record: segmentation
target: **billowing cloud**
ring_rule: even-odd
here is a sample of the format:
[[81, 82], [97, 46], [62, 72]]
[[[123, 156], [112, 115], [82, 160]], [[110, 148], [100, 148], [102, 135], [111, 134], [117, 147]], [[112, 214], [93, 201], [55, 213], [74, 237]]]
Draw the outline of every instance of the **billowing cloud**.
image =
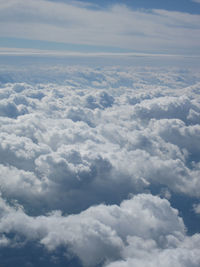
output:
[[[141, 253], [130, 246], [142, 247], [142, 254], [149, 250], [176, 250], [185, 239], [185, 234], [184, 225], [176, 210], [171, 208], [168, 201], [149, 195], [144, 194], [122, 202], [120, 206], [115, 205], [109, 206], [101, 205], [90, 208], [77, 215], [62, 216], [59, 211], [50, 214], [46, 216], [31, 217], [26, 215], [20, 208], [11, 208], [1, 201], [1, 213], [0, 232], [7, 234], [13, 232], [20, 236], [25, 236], [27, 240], [37, 240], [51, 251], [55, 250], [60, 245], [66, 246], [68, 250], [76, 254], [86, 266], [93, 266], [106, 260], [120, 259], [122, 255], [131, 253], [131, 251], [139, 256]], [[135, 241], [139, 244], [136, 246]], [[190, 247], [188, 249], [190, 253]]]
[[[0, 247], [16, 251], [26, 249], [30, 244], [42, 254], [44, 248], [50, 259], [61, 253], [66, 264], [74, 257], [79, 259], [79, 266], [161, 266], [199, 266], [200, 262], [199, 234], [188, 235], [192, 227], [186, 217], [191, 212], [198, 219], [199, 209], [200, 185], [199, 181], [200, 169], [199, 159], [200, 113], [200, 79], [198, 71], [161, 68], [116, 67], [112, 66], [94, 68], [83, 66], [53, 67], [44, 68], [38, 65], [37, 69], [0, 70], [1, 83], [0, 94], [0, 185], [1, 194], [0, 209]], [[186, 198], [190, 204], [184, 214], [178, 212], [180, 205], [178, 197]]]
[[200, 214], [200, 204], [194, 204], [193, 207], [194, 211], [196, 214]]
[[[152, 240], [143, 240], [139, 238], [130, 238], [128, 247], [124, 251], [124, 260], [116, 261], [105, 266], [109, 267], [124, 267], [137, 266], [135, 267], [144, 266], [144, 267], [151, 266], [161, 266], [168, 267], [174, 265], [182, 267], [183, 266], [185, 267], [190, 266], [197, 267], [200, 261], [199, 252], [199, 236], [198, 234], [191, 237], [186, 238], [183, 243], [176, 247], [167, 248], [163, 250], [159, 249]], [[175, 241], [171, 235], [168, 242]]]

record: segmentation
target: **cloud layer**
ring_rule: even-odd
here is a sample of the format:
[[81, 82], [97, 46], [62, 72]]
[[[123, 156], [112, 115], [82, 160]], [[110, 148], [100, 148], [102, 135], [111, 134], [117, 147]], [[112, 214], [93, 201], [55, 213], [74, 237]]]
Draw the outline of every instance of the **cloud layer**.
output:
[[10, 37], [23, 38], [37, 40], [42, 40], [72, 44], [97, 46], [101, 50], [106, 47], [110, 47], [147, 52], [160, 53], [192, 54], [199, 54], [200, 35], [199, 20], [199, 15], [193, 15], [188, 13], [165, 11], [167, 10], [133, 10], [124, 5], [117, 4], [106, 8], [95, 7], [90, 4], [82, 5], [76, 1], [54, 2], [43, 0], [10, 0], [9, 3], [5, 0], [1, 1], [0, 13], [1, 21], [0, 36], [5, 37]]
[[199, 212], [200, 185], [199, 181], [200, 169], [200, 150], [198, 145], [200, 141], [200, 77], [198, 71], [160, 68], [109, 67], [95, 68], [76, 66], [44, 69], [40, 68], [34, 71], [1, 71], [0, 106], [0, 182], [1, 186], [0, 211], [0, 247], [10, 249], [22, 249], [31, 242], [36, 246], [43, 246], [51, 257], [62, 247], [66, 263], [72, 257], [77, 257], [79, 261], [78, 266], [147, 266], [191, 266], [199, 266], [199, 233], [192, 236], [187, 235], [187, 227], [178, 211], [179, 205], [170, 200], [180, 195], [193, 201], [190, 208], [197, 220]]

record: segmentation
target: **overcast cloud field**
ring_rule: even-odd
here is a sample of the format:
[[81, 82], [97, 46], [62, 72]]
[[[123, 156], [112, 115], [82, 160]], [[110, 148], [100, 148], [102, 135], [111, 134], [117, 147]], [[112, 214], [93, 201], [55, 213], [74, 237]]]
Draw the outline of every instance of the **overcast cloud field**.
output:
[[200, 267], [200, 0], [0, 0], [0, 267]]
[[200, 73], [198, 67], [164, 66], [150, 66], [148, 59], [142, 66], [134, 63], [138, 61], [137, 57], [128, 61], [120, 59], [112, 64], [112, 58], [103, 59], [65, 58], [60, 63], [50, 64], [47, 57], [47, 64], [37, 64], [37, 58], [1, 56], [0, 81], [0, 204], [0, 266], [99, 266], [109, 267], [148, 266], [165, 266], [196, 267], [200, 265], [200, 161]]

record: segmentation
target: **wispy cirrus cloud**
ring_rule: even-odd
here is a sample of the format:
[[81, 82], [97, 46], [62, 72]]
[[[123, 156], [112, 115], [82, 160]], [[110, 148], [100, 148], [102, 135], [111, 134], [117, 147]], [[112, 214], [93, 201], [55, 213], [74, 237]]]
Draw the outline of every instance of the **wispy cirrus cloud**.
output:
[[200, 0], [191, 0], [191, 1], [196, 3], [200, 3]]
[[51, 2], [43, 0], [39, 0], [35, 1], [31, 0], [13, 0], [9, 1], [1, 1], [0, 13], [1, 21], [0, 36], [5, 37], [14, 37], [48, 41], [88, 45], [109, 46], [132, 50], [172, 53], [199, 53], [200, 35], [200, 28], [199, 23], [200, 19], [200, 15], [194, 15], [186, 13], [165, 11], [166, 10], [133, 10], [124, 5], [116, 4], [103, 9], [92, 9], [86, 5], [81, 5], [77, 2], [70, 1], [65, 3], [59, 2]]

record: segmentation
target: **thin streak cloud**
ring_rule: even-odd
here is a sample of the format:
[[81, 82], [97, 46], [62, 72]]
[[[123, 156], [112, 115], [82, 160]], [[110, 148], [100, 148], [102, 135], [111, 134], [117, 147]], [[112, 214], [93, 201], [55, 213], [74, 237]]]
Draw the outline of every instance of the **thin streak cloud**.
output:
[[112, 46], [136, 51], [166, 53], [195, 53], [199, 53], [200, 35], [200, 15], [196, 15], [179, 12], [174, 12], [162, 10], [133, 10], [124, 5], [116, 4], [105, 9], [91, 9], [84, 5], [78, 6], [76, 2], [61, 3], [51, 2], [43, 0], [31, 1], [33, 0], [13, 0], [8, 2], [2, 1], [0, 9], [1, 25], [0, 32], [0, 36], [14, 37], [57, 42], [91, 45]]

